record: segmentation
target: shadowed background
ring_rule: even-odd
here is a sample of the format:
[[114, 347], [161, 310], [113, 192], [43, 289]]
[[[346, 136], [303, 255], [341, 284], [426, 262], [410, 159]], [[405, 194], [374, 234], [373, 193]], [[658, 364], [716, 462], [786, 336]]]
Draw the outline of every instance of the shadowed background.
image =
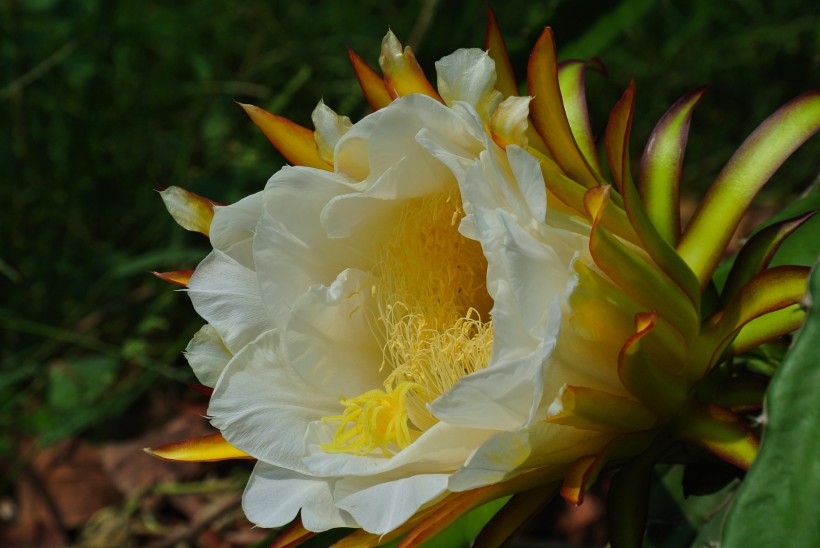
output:
[[[404, 43], [410, 43], [431, 79], [434, 61], [458, 48], [482, 46], [486, 17], [485, 1], [337, 2], [205, 1], [118, 1], [0, 0], [0, 204], [0, 432], [0, 519], [11, 528], [24, 518], [18, 479], [39, 474], [33, 460], [43, 447], [76, 442], [96, 447], [138, 438], [205, 400], [185, 386], [194, 379], [180, 353], [200, 322], [185, 295], [145, 273], [193, 268], [209, 249], [207, 239], [180, 229], [167, 214], [154, 188], [176, 185], [225, 203], [257, 191], [284, 161], [234, 102], [252, 103], [307, 126], [318, 99], [355, 120], [369, 112], [347, 61], [346, 44], [376, 67], [381, 39], [389, 26]], [[703, 191], [744, 137], [784, 102], [820, 84], [820, 17], [813, 2], [801, 0], [655, 1], [507, 0], [494, 7], [521, 82], [529, 51], [545, 24], [554, 27], [561, 58], [600, 56], [609, 69], [608, 77], [589, 72], [587, 85], [594, 130], [603, 129], [608, 111], [634, 76], [639, 96], [632, 142], [636, 161], [654, 123], [676, 99], [703, 83], [711, 88], [695, 112], [683, 176], [685, 193], [694, 196]], [[817, 175], [820, 143], [815, 139], [797, 152], [775, 176], [759, 202], [764, 210], [784, 204], [809, 186]], [[82, 525], [57, 519], [58, 531], [67, 542], [82, 537]], [[111, 492], [111, 504], [122, 504], [122, 493]]]

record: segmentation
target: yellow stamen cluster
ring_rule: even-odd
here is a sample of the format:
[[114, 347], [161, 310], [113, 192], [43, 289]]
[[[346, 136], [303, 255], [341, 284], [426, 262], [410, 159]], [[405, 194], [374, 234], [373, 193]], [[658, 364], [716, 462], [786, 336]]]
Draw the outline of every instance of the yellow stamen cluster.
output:
[[418, 436], [437, 422], [427, 409], [428, 403], [451, 388], [462, 376], [483, 369], [489, 361], [493, 336], [492, 323], [487, 321], [492, 301], [486, 290], [486, 260], [478, 243], [463, 236], [457, 230], [463, 213], [457, 193], [453, 192], [412, 200], [404, 207], [390, 237], [382, 248], [373, 271], [376, 283], [373, 289], [377, 304], [373, 325], [375, 334], [383, 343], [382, 369], [387, 371], [383, 390], [375, 389], [341, 402], [345, 409], [341, 416], [325, 417], [325, 421], [340, 421], [333, 442], [322, 446], [327, 452], [348, 452], [363, 455], [379, 448], [385, 456], [410, 444]]
[[415, 431], [411, 431], [408, 425], [405, 399], [408, 392], [416, 387], [410, 383], [404, 383], [396, 389], [386, 384], [386, 390], [374, 389], [353, 398], [341, 400], [341, 404], [346, 407], [342, 415], [325, 417], [324, 421], [340, 421], [333, 443], [321, 447], [328, 452], [348, 452], [359, 455], [364, 455], [375, 449], [381, 449], [383, 455], [387, 457], [390, 453], [389, 446], [391, 442], [403, 447], [409, 445], [419, 434]]

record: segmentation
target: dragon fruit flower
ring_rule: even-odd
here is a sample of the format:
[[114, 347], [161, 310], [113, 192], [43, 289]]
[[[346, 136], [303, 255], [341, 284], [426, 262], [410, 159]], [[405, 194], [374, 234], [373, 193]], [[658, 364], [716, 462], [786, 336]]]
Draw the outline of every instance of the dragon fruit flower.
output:
[[[461, 49], [437, 62], [437, 86], [427, 80], [411, 52], [389, 32], [381, 45], [381, 76], [351, 50], [353, 68], [373, 113], [354, 123], [320, 103], [313, 112], [314, 131], [253, 106], [242, 107], [291, 165], [273, 175], [263, 190], [226, 207], [173, 186], [161, 193], [168, 210], [184, 228], [208, 234], [214, 250], [194, 270], [157, 274], [186, 287], [196, 310], [208, 322], [190, 342], [185, 354], [201, 384], [213, 389], [208, 414], [217, 434], [152, 449], [153, 455], [176, 460], [257, 459], [242, 502], [248, 518], [262, 527], [281, 527], [299, 518], [277, 544], [290, 545], [337, 526], [359, 528], [339, 545], [376, 545], [404, 535], [403, 546], [419, 545], [475, 506], [512, 493], [515, 512], [499, 512], [493, 536], [512, 532], [559, 486], [564, 498], [577, 504], [605, 466], [627, 462], [624, 478], [638, 477], [675, 439], [695, 444], [744, 469], [754, 460], [759, 438], [735, 410], [760, 401], [761, 392], [744, 390], [743, 379], [721, 391], [709, 390], [713, 371], [724, 361], [800, 326], [807, 268], [793, 266], [767, 267], [779, 243], [809, 216], [788, 220], [756, 235], [743, 247], [720, 294], [711, 279], [746, 208], [779, 165], [820, 127], [820, 93], [799, 96], [765, 121], [744, 143], [720, 173], [685, 230], [680, 230], [679, 181], [691, 115], [704, 90], [685, 95], [658, 123], [644, 150], [637, 181], [631, 175], [629, 139], [636, 92], [631, 84], [612, 111], [605, 133], [606, 168], [600, 163], [586, 108], [583, 76], [599, 61], [557, 61], [551, 29], [544, 30], [529, 60], [526, 97], [520, 97], [502, 37], [491, 14], [485, 50]], [[631, 497], [630, 481], [613, 482], [615, 496]]]

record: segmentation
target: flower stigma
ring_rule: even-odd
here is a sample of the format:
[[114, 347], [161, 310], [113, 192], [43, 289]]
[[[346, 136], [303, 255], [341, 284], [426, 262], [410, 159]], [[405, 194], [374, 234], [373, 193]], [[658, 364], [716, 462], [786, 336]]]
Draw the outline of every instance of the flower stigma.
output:
[[324, 422], [339, 422], [333, 442], [321, 445], [323, 450], [330, 453], [346, 452], [364, 456], [378, 449], [386, 457], [406, 447], [438, 421], [427, 408], [427, 404], [448, 390], [463, 376], [485, 368], [489, 361], [493, 337], [492, 321], [488, 317], [493, 302], [486, 289], [487, 263], [479, 243], [464, 236], [457, 229], [464, 214], [457, 192], [443, 192], [410, 200], [402, 208], [386, 242], [380, 249], [372, 272], [375, 280], [372, 290], [376, 303], [372, 325], [374, 334], [382, 345], [382, 362], [380, 370], [386, 372], [383, 389], [373, 389], [353, 398], [342, 398], [341, 403], [345, 408], [341, 415], [325, 417]]

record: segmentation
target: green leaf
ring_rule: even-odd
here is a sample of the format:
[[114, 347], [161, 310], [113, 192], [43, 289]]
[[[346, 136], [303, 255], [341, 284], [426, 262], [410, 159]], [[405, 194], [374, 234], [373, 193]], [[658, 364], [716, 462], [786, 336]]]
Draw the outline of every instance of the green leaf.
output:
[[424, 544], [425, 548], [447, 548], [463, 546], [470, 546], [487, 523], [508, 501], [510, 497], [504, 497], [490, 502], [473, 510], [457, 520], [443, 532]]
[[[728, 517], [722, 543], [727, 546], [820, 546], [820, 521], [813, 518], [820, 490], [820, 416], [817, 412], [817, 388], [820, 384], [820, 370], [817, 366], [817, 342], [820, 338], [820, 306], [810, 307], [806, 322], [771, 383], [766, 401], [767, 423], [760, 452], [741, 487]], [[810, 279], [810, 301], [820, 303], [820, 269], [815, 268]]]
[[675, 465], [667, 468], [659, 467], [654, 478], [650, 499], [647, 532], [644, 542], [644, 548], [689, 548], [693, 546], [711, 546], [718, 540], [725, 513], [729, 507], [738, 485], [738, 480], [731, 481], [715, 492], [702, 496], [686, 496], [684, 492], [684, 466]]

